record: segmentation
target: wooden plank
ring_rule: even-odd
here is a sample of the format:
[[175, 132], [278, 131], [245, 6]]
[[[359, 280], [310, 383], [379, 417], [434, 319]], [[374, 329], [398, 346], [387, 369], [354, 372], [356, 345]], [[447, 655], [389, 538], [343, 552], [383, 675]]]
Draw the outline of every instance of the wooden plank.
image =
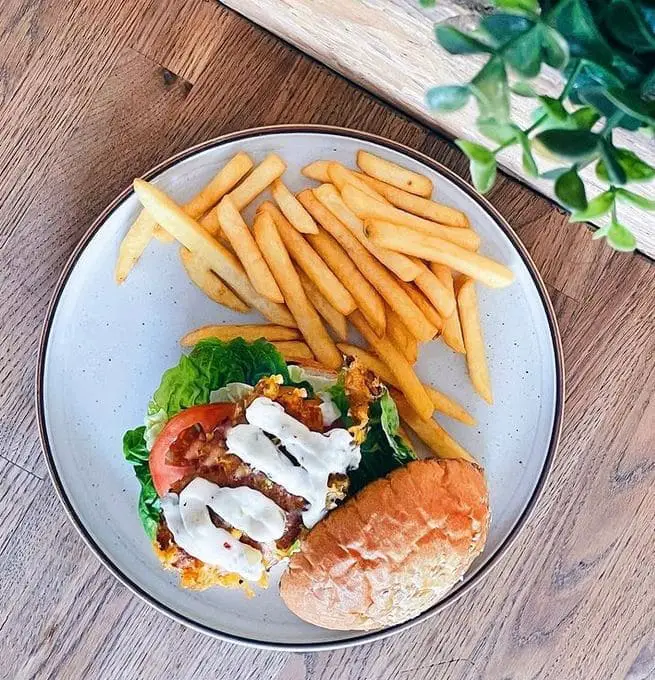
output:
[[[432, 86], [467, 82], [479, 67], [482, 60], [476, 55], [453, 57], [435, 44], [433, 24], [454, 19], [467, 26], [475, 19], [471, 3], [439, 0], [431, 11], [421, 10], [417, 0], [266, 0], [222, 0], [224, 4], [269, 30], [348, 78], [450, 137], [462, 137], [490, 145], [476, 129], [477, 108], [471, 103], [455, 114], [432, 116], [425, 104], [425, 91]], [[632, 229], [643, 252], [655, 258], [655, 220], [632, 205], [620, 205], [621, 220]], [[517, 147], [511, 147], [498, 156], [503, 168], [548, 197], [555, 198], [551, 182], [526, 176], [522, 169], [521, 154]], [[615, 137], [616, 146], [627, 146], [655, 166], [655, 145], [647, 136], [617, 131]], [[544, 94], [557, 95], [561, 87], [558, 74], [546, 67], [536, 82], [537, 89]], [[524, 127], [529, 125], [534, 102], [526, 98], [512, 97], [516, 121]], [[606, 188], [596, 177], [592, 165], [582, 171], [591, 198]], [[558, 166], [553, 161], [537, 155], [539, 168], [545, 170]]]
[[[646, 678], [655, 666], [655, 644], [650, 613], [655, 609], [652, 553], [655, 393], [655, 335], [651, 331], [655, 270], [643, 257], [615, 255], [590, 240], [585, 225], [567, 225], [567, 216], [517, 181], [502, 176], [489, 198], [516, 227], [547, 279], [561, 325], [570, 388], [562, 446], [541, 504], [520, 537], [487, 581], [439, 616], [389, 640], [354, 649], [317, 654], [291, 655], [246, 649], [218, 642], [173, 623], [136, 599], [98, 563], [69, 523], [44, 475], [34, 421], [32, 390], [37, 334], [52, 287], [68, 254], [92, 219], [133, 176], [185, 146], [239, 128], [283, 122], [314, 122], [350, 126], [389, 136], [425, 152], [462, 174], [466, 162], [450, 144], [223, 8], [208, 9], [194, 0], [132, 0], [120, 6], [99, 2], [73, 5], [59, 18], [49, 5], [33, 8], [33, 25], [55, 36], [20, 53], [21, 78], [12, 78], [14, 106], [0, 110], [6, 167], [0, 179], [0, 234], [5, 260], [1, 269], [0, 462], [3, 493], [0, 497], [0, 646], [3, 678], [153, 679], [168, 675], [185, 680], [246, 678], [411, 680], [502, 678]], [[26, 40], [24, 22], [1, 24], [0, 47]], [[7, 16], [19, 16], [23, 3], [11, 0]], [[217, 34], [207, 39], [211, 18], [215, 10]], [[194, 30], [205, 36], [193, 45]]]

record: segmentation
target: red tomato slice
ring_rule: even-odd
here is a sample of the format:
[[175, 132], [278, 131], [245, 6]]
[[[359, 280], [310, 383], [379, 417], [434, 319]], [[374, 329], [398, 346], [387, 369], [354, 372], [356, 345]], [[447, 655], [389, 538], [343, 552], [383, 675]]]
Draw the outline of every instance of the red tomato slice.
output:
[[149, 466], [155, 488], [160, 497], [165, 495], [174, 483], [194, 471], [195, 465], [183, 466], [173, 466], [166, 463], [166, 457], [171, 445], [182, 431], [198, 423], [206, 432], [210, 432], [222, 421], [233, 416], [236, 404], [228, 403], [220, 403], [193, 407], [183, 410], [169, 421], [156, 439], [149, 456]]

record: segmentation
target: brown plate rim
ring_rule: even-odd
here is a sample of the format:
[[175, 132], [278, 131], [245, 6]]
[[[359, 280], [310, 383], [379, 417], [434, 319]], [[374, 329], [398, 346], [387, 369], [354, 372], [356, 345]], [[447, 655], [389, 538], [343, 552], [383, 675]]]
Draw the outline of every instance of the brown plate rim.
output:
[[45, 318], [40, 338], [35, 385], [35, 397], [39, 435], [48, 471], [57, 494], [69, 518], [88, 547], [113, 575], [143, 601], [174, 620], [195, 630], [221, 640], [256, 648], [297, 652], [321, 651], [351, 647], [382, 639], [405, 630], [436, 615], [480, 583], [489, 573], [512, 544], [532, 513], [547, 481], [560, 440], [563, 416], [565, 381], [562, 345], [555, 313], [544, 282], [527, 250], [509, 224], [488, 201], [463, 179], [434, 159], [403, 144], [372, 133], [335, 126], [311, 124], [286, 124], [252, 128], [226, 134], [195, 145], [176, 154], [144, 173], [143, 178], [150, 180], [179, 162], [208, 149], [244, 139], [280, 133], [293, 134], [301, 133], [324, 134], [353, 138], [375, 143], [408, 156], [445, 176], [483, 207], [509, 239], [528, 269], [542, 300], [548, 321], [554, 350], [556, 375], [555, 414], [550, 442], [539, 479], [531, 497], [512, 529], [489, 559], [472, 578], [420, 615], [403, 623], [348, 639], [317, 643], [278, 643], [258, 640], [230, 634], [195, 622], [158, 601], [124, 574], [120, 570], [94, 541], [67, 497], [55, 466], [45, 424], [45, 415], [43, 383], [48, 342], [55, 313], [64, 288], [78, 260], [90, 241], [110, 216], [133, 192], [131, 185], [123, 190], [97, 217], [83, 236], [68, 259], [56, 284]]

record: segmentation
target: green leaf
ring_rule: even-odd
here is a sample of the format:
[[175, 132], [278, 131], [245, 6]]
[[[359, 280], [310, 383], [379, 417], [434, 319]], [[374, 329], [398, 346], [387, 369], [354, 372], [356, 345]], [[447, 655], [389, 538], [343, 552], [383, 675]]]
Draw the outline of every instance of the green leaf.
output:
[[539, 133], [536, 137], [549, 151], [563, 158], [574, 160], [582, 160], [587, 158], [597, 151], [598, 143], [598, 135], [586, 130], [575, 130], [552, 129]]
[[643, 101], [637, 92], [621, 89], [613, 88], [607, 91], [606, 95], [608, 99], [628, 115], [650, 125], [655, 125], [655, 103]]
[[645, 210], [651, 211], [655, 211], [655, 199], [650, 199], [630, 191], [619, 187], [616, 191], [616, 195], [623, 200]]
[[637, 244], [634, 236], [628, 228], [621, 224], [613, 220], [606, 235], [606, 239], [609, 245], [616, 250], [623, 252], [631, 252], [635, 250]]
[[655, 101], [655, 66], [646, 78], [645, 77], [641, 84], [640, 94], [643, 100], [650, 102]]
[[614, 146], [606, 138], [600, 138], [600, 154], [610, 182], [612, 184], [624, 184], [627, 179], [627, 175], [616, 155]]
[[349, 414], [350, 406], [349, 400], [345, 388], [345, 374], [342, 370], [338, 376], [337, 381], [328, 391], [335, 405], [339, 410], [345, 427], [349, 427], [353, 424], [353, 420]]
[[470, 160], [470, 171], [473, 183], [476, 189], [482, 193], [486, 193], [493, 185], [496, 175], [496, 161], [495, 157], [491, 151], [481, 145], [465, 140], [457, 140], [455, 142]]
[[503, 52], [506, 60], [517, 73], [527, 78], [534, 78], [539, 74], [541, 66], [542, 56], [541, 50], [542, 44], [542, 32], [540, 24], [532, 28], [506, 46]]
[[492, 163], [495, 159], [493, 153], [485, 147], [479, 144], [466, 140], [459, 139], [454, 142], [470, 160], [480, 163]]
[[[614, 147], [614, 156], [625, 172], [626, 176], [628, 182], [647, 182], [655, 178], [655, 168], [654, 168], [639, 158], [634, 152], [629, 149]], [[602, 158], [596, 166], [596, 174], [601, 181], [609, 182], [609, 174]]]
[[607, 119], [613, 119], [615, 127], [621, 127], [633, 131], [638, 129], [642, 126], [642, 121], [626, 114], [619, 118], [616, 117], [621, 111], [618, 106], [608, 98], [605, 88], [602, 86], [596, 86], [578, 91], [580, 101], [593, 107]]
[[583, 106], [572, 113], [569, 118], [576, 129], [589, 130], [593, 127], [600, 118], [600, 114], [590, 106]]
[[568, 119], [569, 115], [561, 102], [555, 98], [547, 96], [540, 96], [539, 99], [541, 102], [543, 107], [547, 114], [556, 120], [562, 122]]
[[507, 144], [516, 138], [517, 134], [517, 127], [511, 124], [499, 122], [492, 118], [478, 119], [476, 123], [478, 130], [487, 137], [499, 144]]
[[[521, 15], [512, 13], [503, 13], [497, 12], [486, 16], [481, 20], [480, 25], [481, 29], [492, 38], [501, 47], [514, 40], [531, 29], [535, 25], [533, 21]], [[539, 51], [539, 46], [537, 46], [537, 54]]]
[[608, 213], [611, 209], [614, 202], [614, 192], [610, 190], [602, 193], [588, 202], [586, 209], [574, 212], [570, 218], [569, 222], [579, 222], [588, 221]]
[[141, 486], [138, 504], [139, 516], [146, 533], [151, 539], [155, 538], [161, 510], [159, 498], [154, 488], [148, 462], [149, 455], [144, 438], [145, 426], [140, 427], [126, 432], [123, 438], [123, 452], [125, 459], [133, 465], [136, 476]]
[[587, 203], [584, 184], [578, 174], [576, 168], [572, 168], [563, 174], [556, 180], [554, 188], [555, 194], [562, 204], [568, 208], [578, 211], [583, 210], [587, 207]]
[[470, 94], [469, 87], [454, 85], [448, 86], [440, 86], [431, 88], [427, 91], [426, 98], [428, 107], [434, 111], [441, 112], [450, 112], [455, 111], [463, 107], [468, 101]]
[[386, 389], [380, 399], [380, 405], [381, 411], [380, 420], [381, 426], [387, 438], [387, 442], [394, 452], [394, 458], [398, 463], [405, 464], [416, 458], [412, 449], [398, 433], [400, 426], [400, 420], [396, 405]]
[[149, 456], [144, 437], [145, 431], [145, 425], [132, 430], [128, 430], [124, 435], [123, 440], [123, 455], [128, 462], [135, 464], [147, 463]]
[[553, 68], [561, 70], [565, 67], [569, 60], [569, 49], [568, 44], [563, 36], [557, 31], [550, 27], [542, 26], [542, 57], [544, 62]]
[[607, 224], [597, 228], [595, 232], [593, 232], [592, 236], [592, 240], [598, 240], [606, 237], [612, 224], [608, 222]]
[[538, 14], [540, 10], [538, 0], [495, 0], [495, 7], [502, 9], [507, 9], [517, 11], [523, 11], [535, 14]]
[[563, 174], [569, 171], [569, 167], [564, 167], [562, 168], [557, 168], [546, 171], [540, 174], [541, 178], [549, 180], [555, 180], [559, 178]]
[[646, 8], [641, 9], [641, 4], [630, 0], [612, 0], [607, 6], [604, 24], [611, 35], [618, 41], [635, 53], [651, 52], [655, 51], [655, 30], [654, 26], [649, 26], [645, 14]]
[[440, 24], [435, 27], [435, 35], [438, 42], [445, 50], [451, 54], [459, 55], [464, 54], [487, 53], [492, 51], [492, 48], [481, 41], [459, 30], [452, 26], [444, 24]]
[[472, 80], [469, 85], [470, 90], [477, 99], [481, 117], [492, 117], [500, 121], [507, 121], [509, 113], [509, 91], [506, 71], [502, 59], [496, 56], [491, 58]]
[[518, 81], [510, 86], [510, 90], [515, 94], [522, 97], [534, 98], [538, 97], [538, 93], [531, 84], [525, 81]]
[[426, 8], [430, 8], [435, 7], [436, 3], [436, 0], [419, 0], [419, 3], [421, 7]]
[[539, 176], [538, 168], [532, 154], [529, 137], [525, 133], [521, 132], [517, 136], [522, 148], [522, 160], [523, 168], [528, 175], [535, 177]]

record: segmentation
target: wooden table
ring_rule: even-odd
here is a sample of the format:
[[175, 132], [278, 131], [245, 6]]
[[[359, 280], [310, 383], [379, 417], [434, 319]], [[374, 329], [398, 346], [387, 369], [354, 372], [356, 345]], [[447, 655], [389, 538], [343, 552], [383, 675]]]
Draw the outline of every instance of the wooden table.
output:
[[585, 225], [569, 225], [564, 212], [512, 179], [502, 178], [490, 197], [526, 243], [548, 283], [561, 324], [568, 375], [566, 419], [561, 448], [541, 504], [490, 579], [443, 614], [399, 636], [364, 647], [330, 653], [295, 655], [238, 648], [190, 631], [154, 612], [117, 583], [88, 551], [64, 515], [47, 476], [36, 433], [33, 400], [34, 363], [40, 325], [55, 280], [68, 254], [94, 217], [132, 178], [172, 153], [198, 141], [243, 127], [282, 122], [314, 122], [350, 126], [385, 135], [426, 152], [462, 174], [466, 167], [461, 155], [442, 139], [226, 9], [206, 0], [45, 1], [31, 4], [7, 0], [0, 16], [1, 281], [0, 444], [0, 677], [15, 680], [31, 678], [100, 679], [162, 678], [399, 679], [653, 678], [655, 674], [653, 531], [655, 524], [655, 340], [653, 312], [655, 269], [643, 256], [619, 256], [591, 239]]

